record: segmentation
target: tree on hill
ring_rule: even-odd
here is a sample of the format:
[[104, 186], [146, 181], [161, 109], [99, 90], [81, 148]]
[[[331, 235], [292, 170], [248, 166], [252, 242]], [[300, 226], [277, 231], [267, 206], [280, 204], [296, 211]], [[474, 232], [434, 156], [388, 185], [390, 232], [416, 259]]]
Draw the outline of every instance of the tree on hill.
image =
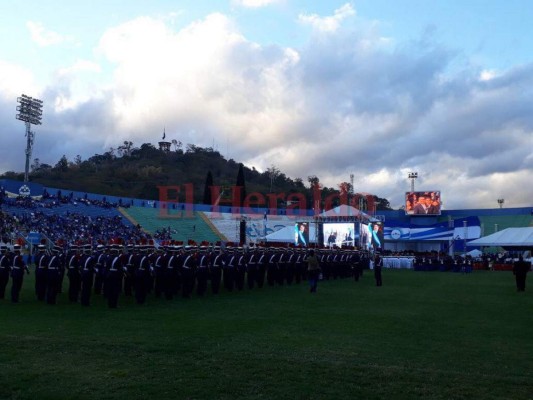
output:
[[[161, 151], [148, 142], [138, 147], [133, 146], [132, 142], [126, 141], [116, 149], [112, 148], [102, 154], [96, 154], [86, 160], [76, 157], [71, 163], [64, 154], [56, 164], [46, 164], [35, 158], [30, 174], [30, 180], [52, 188], [152, 200], [158, 200], [161, 186], [181, 186], [180, 201], [191, 200], [185, 198], [184, 184], [190, 184], [193, 189], [193, 202], [198, 203], [212, 203], [215, 199], [209, 198], [211, 191], [206, 192], [206, 187], [214, 185], [207, 180], [215, 181], [222, 187], [231, 187], [235, 182], [235, 173], [237, 172], [237, 185], [243, 188], [237, 202], [242, 203], [248, 192], [267, 194], [275, 191], [286, 196], [295, 193], [301, 193], [307, 200], [308, 207], [314, 207], [313, 185], [319, 185], [322, 200], [319, 207], [338, 205], [335, 200], [326, 204], [323, 200], [332, 194], [339, 193], [338, 189], [322, 187], [317, 176], [313, 175], [308, 176], [309, 187], [305, 186], [302, 178], [290, 179], [274, 165], [263, 172], [245, 166], [232, 159], [227, 159], [211, 147], [204, 148], [188, 143], [184, 152], [181, 148], [181, 141], [175, 144], [176, 151], [166, 152]], [[389, 202], [376, 196], [375, 203], [377, 211], [390, 209]], [[3, 174], [2, 178], [22, 180], [24, 174], [10, 171]], [[234, 203], [232, 198], [225, 198], [229, 205]], [[277, 200], [280, 207], [284, 204], [281, 197]], [[232, 191], [226, 190], [227, 195]]]
[[212, 201], [212, 193], [211, 188], [213, 185], [213, 177], [211, 172], [210, 169], [207, 173], [204, 190], [203, 204], [213, 204]]
[[67, 171], [69, 167], [69, 163], [65, 155], [63, 155], [54, 167], [55, 170], [61, 172], [65, 172]]
[[236, 183], [237, 188], [240, 188], [240, 194], [239, 205], [242, 206], [246, 197], [246, 191], [244, 173], [244, 165], [240, 162], [239, 167]]

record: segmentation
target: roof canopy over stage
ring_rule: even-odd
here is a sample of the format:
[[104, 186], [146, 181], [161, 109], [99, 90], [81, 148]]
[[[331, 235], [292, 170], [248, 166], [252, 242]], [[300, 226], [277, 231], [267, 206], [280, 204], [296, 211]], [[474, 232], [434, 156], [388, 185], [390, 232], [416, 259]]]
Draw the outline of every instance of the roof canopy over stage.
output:
[[354, 217], [358, 219], [367, 220], [371, 220], [372, 217], [350, 205], [341, 205], [332, 209], [321, 213], [321, 214], [317, 215], [322, 218], [348, 217]]

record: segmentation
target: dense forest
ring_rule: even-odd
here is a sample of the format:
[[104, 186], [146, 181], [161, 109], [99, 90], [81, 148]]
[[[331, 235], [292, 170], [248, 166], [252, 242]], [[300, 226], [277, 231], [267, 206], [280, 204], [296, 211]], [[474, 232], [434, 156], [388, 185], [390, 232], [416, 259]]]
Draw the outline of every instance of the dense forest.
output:
[[[166, 151], [160, 150], [147, 142], [136, 148], [131, 141], [126, 141], [116, 149], [112, 148], [103, 154], [96, 154], [84, 161], [79, 155], [70, 161], [64, 154], [55, 165], [41, 163], [39, 159], [33, 159], [29, 176], [31, 181], [55, 188], [153, 200], [159, 199], [159, 186], [177, 186], [192, 183], [195, 203], [212, 203], [211, 192], [205, 187], [218, 186], [222, 195], [221, 204], [231, 202], [231, 187], [240, 186], [244, 187], [243, 197], [248, 193], [260, 193], [265, 196], [270, 193], [285, 193], [277, 201], [277, 207], [287, 206], [285, 200], [290, 193], [301, 193], [306, 197], [307, 204], [311, 205], [313, 196], [311, 188], [315, 185], [321, 185], [318, 176], [308, 176], [305, 181], [301, 178], [290, 178], [273, 165], [263, 172], [245, 166], [231, 159], [227, 160], [218, 151], [189, 144], [184, 147], [175, 140], [168, 144]], [[337, 188], [321, 187], [322, 199], [336, 193], [351, 193], [352, 188], [350, 182], [340, 182]], [[374, 196], [376, 211], [391, 209], [388, 200]], [[10, 171], [3, 174], [3, 178], [23, 180], [24, 174]], [[359, 202], [355, 207], [368, 210], [370, 202], [365, 199]], [[182, 192], [179, 196], [185, 196]]]

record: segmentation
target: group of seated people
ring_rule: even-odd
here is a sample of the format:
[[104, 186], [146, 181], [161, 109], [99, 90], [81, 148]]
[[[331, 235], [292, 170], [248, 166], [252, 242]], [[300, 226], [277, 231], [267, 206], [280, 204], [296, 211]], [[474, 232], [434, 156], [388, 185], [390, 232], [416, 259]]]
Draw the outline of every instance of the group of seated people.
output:
[[108, 209], [121, 207], [125, 208], [129, 208], [132, 204], [131, 200], [125, 201], [121, 199], [115, 202], [108, 201], [105, 196], [100, 199], [96, 198], [90, 199], [87, 193], [82, 197], [74, 197], [74, 193], [71, 192], [67, 195], [63, 195], [59, 189], [55, 195], [50, 194], [45, 188], [41, 197], [22, 196], [12, 197], [7, 196], [5, 190], [0, 190], [0, 206], [5, 205], [9, 207], [27, 209], [50, 208], [59, 207], [63, 205], [82, 205], [99, 207]]
[[54, 243], [62, 240], [88, 242], [107, 242], [114, 238], [127, 238], [140, 241], [154, 238], [143, 230], [140, 225], [125, 224], [121, 216], [108, 217], [104, 216], [93, 217], [78, 213], [66, 213], [62, 215], [54, 214], [48, 215], [39, 210], [31, 213], [9, 214], [0, 212], [0, 217], [2, 241], [6, 243], [29, 232], [38, 232], [45, 236]]
[[154, 238], [163, 241], [167, 241], [172, 240], [172, 235], [178, 232], [170, 227], [167, 228], [163, 228], [156, 231], [153, 235]]
[[95, 206], [105, 208], [115, 208], [122, 207], [127, 208], [131, 206], [130, 202], [120, 199], [116, 202], [112, 202], [108, 201], [106, 195], [100, 199], [96, 198], [92, 199], [89, 198], [87, 193], [82, 197], [73, 198], [75, 193], [71, 192], [67, 195], [62, 195], [62, 191], [58, 190], [55, 196], [48, 193], [46, 189], [45, 189], [42, 196], [42, 200], [52, 200], [53, 202], [57, 202], [61, 204], [71, 204], [75, 205], [82, 204], [89, 206]]

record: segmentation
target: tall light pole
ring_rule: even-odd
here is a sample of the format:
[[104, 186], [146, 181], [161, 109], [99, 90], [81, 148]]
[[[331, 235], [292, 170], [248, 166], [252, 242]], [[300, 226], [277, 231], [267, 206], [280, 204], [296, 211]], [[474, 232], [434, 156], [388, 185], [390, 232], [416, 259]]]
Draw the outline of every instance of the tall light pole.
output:
[[350, 174], [350, 186], [348, 194], [348, 205], [351, 205], [351, 201], [353, 197], [354, 193], [354, 173]]
[[504, 199], [502, 198], [498, 199], [497, 201], [499, 205], [500, 209], [502, 208], [504, 203]]
[[411, 178], [411, 192], [414, 192], [415, 190], [415, 181], [418, 177], [418, 173], [416, 172], [409, 172], [408, 177], [410, 180]]
[[17, 102], [21, 105], [16, 106], [18, 113], [15, 118], [25, 122], [26, 128], [27, 145], [26, 150], [26, 157], [24, 183], [29, 181], [29, 170], [30, 160], [32, 153], [35, 133], [31, 131], [31, 125], [41, 125], [42, 111], [43, 103], [41, 100], [27, 96], [22, 93], [22, 96], [17, 98]]

